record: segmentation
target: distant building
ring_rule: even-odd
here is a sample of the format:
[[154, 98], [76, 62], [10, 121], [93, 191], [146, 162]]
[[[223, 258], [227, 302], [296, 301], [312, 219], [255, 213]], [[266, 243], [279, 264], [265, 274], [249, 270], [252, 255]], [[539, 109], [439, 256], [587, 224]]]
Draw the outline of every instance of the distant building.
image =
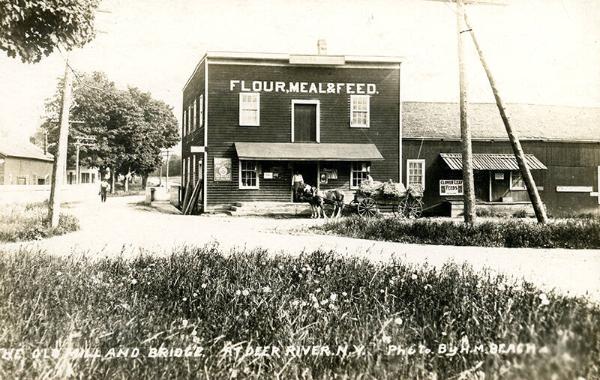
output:
[[9, 145], [6, 140], [0, 143], [0, 185], [45, 185], [50, 184], [52, 174], [53, 160], [53, 156], [45, 153], [36, 146], [28, 142], [13, 142]]
[[[585, 212], [600, 213], [600, 108], [515, 104], [508, 104], [507, 110], [513, 126], [517, 131], [541, 197], [551, 215]], [[403, 182], [409, 186], [421, 186], [424, 190], [424, 200], [426, 207], [445, 206], [454, 208], [453, 215], [462, 212], [462, 163], [458, 104], [452, 103], [404, 102], [403, 107], [402, 159], [404, 164]], [[469, 104], [469, 118], [473, 140], [475, 197], [479, 206], [510, 210], [510, 206], [525, 206], [529, 204], [529, 198], [496, 104]]]
[[[99, 169], [95, 168], [85, 167], [80, 167], [79, 171], [80, 173], [80, 184], [93, 184], [99, 182], [100, 175], [99, 173]], [[68, 184], [77, 184], [77, 176], [75, 168], [69, 168], [66, 173], [65, 182]]]

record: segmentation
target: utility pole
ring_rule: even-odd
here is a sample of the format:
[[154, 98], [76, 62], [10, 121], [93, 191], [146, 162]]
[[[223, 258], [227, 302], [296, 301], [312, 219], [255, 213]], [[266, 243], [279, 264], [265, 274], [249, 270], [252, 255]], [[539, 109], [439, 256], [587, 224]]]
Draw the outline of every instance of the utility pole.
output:
[[68, 140], [69, 122], [69, 115], [72, 99], [72, 74], [68, 63], [68, 59], [65, 59], [65, 68], [61, 110], [60, 115], [60, 119], [59, 140], [54, 162], [49, 203], [49, 214], [50, 226], [54, 228], [58, 226], [60, 212], [61, 192], [61, 187], [63, 184], [66, 165]]
[[466, 74], [467, 68], [464, 51], [464, 41], [466, 29], [464, 18], [464, 5], [463, 0], [456, 0], [457, 10], [457, 28], [458, 50], [459, 78], [459, 86], [460, 92], [459, 96], [460, 114], [460, 123], [462, 147], [462, 171], [463, 181], [464, 221], [467, 224], [473, 224], [476, 216], [475, 205], [472, 146], [471, 139], [471, 133], [468, 120], [468, 87]]
[[473, 41], [483, 67], [485, 71], [493, 93], [501, 117], [507, 133], [515, 156], [527, 189], [538, 223], [546, 224], [548, 220], [545, 208], [542, 202], [536, 185], [530, 170], [527, 164], [524, 152], [521, 145], [517, 134], [510, 125], [510, 121], [506, 113], [505, 107], [493, 76], [485, 58], [476, 36], [470, 24], [468, 17], [465, 12], [463, 16], [465, 24], [470, 32]]

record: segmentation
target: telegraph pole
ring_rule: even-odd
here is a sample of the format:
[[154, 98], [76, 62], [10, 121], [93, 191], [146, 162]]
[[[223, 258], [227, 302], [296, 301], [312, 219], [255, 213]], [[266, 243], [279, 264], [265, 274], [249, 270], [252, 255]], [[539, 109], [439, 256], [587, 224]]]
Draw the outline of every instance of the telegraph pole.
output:
[[72, 74], [68, 63], [68, 59], [65, 59], [65, 68], [61, 110], [60, 115], [60, 124], [58, 145], [54, 161], [50, 195], [49, 204], [49, 214], [50, 226], [54, 228], [58, 226], [60, 212], [61, 192], [61, 186], [63, 185], [66, 166], [68, 139], [69, 125], [69, 114], [72, 101]]
[[471, 132], [468, 120], [468, 87], [466, 74], [467, 66], [465, 59], [464, 46], [464, 41], [466, 29], [464, 14], [464, 5], [463, 0], [456, 0], [457, 10], [457, 28], [458, 50], [459, 76], [459, 86], [460, 92], [459, 96], [460, 112], [460, 123], [462, 147], [462, 172], [463, 180], [464, 222], [467, 224], [473, 224], [476, 216], [475, 206], [474, 183], [472, 153]]
[[470, 24], [468, 17], [465, 12], [463, 16], [465, 24], [470, 32], [473, 41], [483, 67], [486, 73], [489, 82], [502, 120], [506, 130], [515, 156], [527, 189], [538, 223], [546, 224], [548, 220], [546, 212], [533, 177], [526, 161], [525, 155], [519, 140], [518, 135], [511, 125], [505, 109], [504, 104], [491, 71], [488, 65], [476, 36]]

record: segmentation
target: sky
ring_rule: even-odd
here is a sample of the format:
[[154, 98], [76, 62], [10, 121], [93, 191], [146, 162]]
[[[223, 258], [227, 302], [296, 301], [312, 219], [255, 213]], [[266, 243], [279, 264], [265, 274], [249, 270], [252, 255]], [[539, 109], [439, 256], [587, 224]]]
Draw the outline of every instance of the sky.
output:
[[[420, 0], [272, 0], [252, 1], [230, 0], [103, 0], [96, 18], [97, 36], [90, 44], [69, 53], [70, 64], [79, 72], [104, 71], [119, 87], [136, 86], [172, 106], [178, 120], [181, 114], [182, 88], [205, 51], [239, 51], [316, 54], [318, 38], [327, 40], [328, 54], [404, 56], [402, 71], [402, 96], [405, 101], [456, 101], [458, 97], [458, 73], [455, 6], [448, 2]], [[519, 103], [600, 106], [600, 0], [505, 0], [506, 6], [468, 5], [467, 11], [506, 102]], [[64, 73], [64, 57], [57, 52], [35, 64], [25, 64], [0, 52], [0, 137], [28, 138], [43, 121], [45, 100], [55, 93], [57, 80]], [[475, 102], [489, 102], [494, 100], [472, 43], [468, 39], [466, 53], [468, 65], [469, 99]]]

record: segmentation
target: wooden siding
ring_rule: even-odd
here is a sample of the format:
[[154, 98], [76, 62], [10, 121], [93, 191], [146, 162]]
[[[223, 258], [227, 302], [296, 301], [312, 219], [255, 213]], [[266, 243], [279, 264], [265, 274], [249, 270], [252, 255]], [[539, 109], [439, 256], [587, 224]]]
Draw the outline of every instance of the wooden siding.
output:
[[[588, 193], [562, 193], [556, 192], [556, 186], [591, 186], [597, 192], [598, 174], [598, 166], [600, 166], [600, 143], [582, 143], [574, 142], [570, 143], [535, 141], [522, 141], [524, 151], [535, 155], [549, 169], [532, 171], [537, 187], [544, 187], [540, 194], [551, 215], [558, 215], [576, 212], [599, 212], [598, 197], [593, 197]], [[463, 198], [461, 197], [440, 197], [439, 192], [439, 179], [461, 179], [463, 174], [459, 171], [450, 171], [438, 153], [457, 153], [461, 151], [460, 141], [418, 140], [404, 138], [403, 143], [403, 160], [419, 158], [426, 160], [426, 188], [424, 196], [424, 201], [427, 207], [448, 199]], [[512, 153], [512, 149], [507, 141], [473, 141], [473, 153]], [[497, 180], [503, 184], [498, 184], [497, 189], [505, 188], [503, 192], [494, 192], [493, 197], [497, 200], [501, 196], [512, 197], [514, 201], [529, 201], [527, 190], [509, 190], [509, 172], [505, 172], [505, 180]], [[406, 173], [403, 173], [403, 182], [406, 182]]]
[[[208, 78], [208, 127], [207, 198], [208, 206], [246, 200], [277, 201], [290, 201], [291, 171], [286, 162], [281, 163], [290, 170], [276, 180], [261, 180], [259, 190], [242, 190], [238, 188], [238, 161], [233, 142], [291, 142], [291, 132], [292, 100], [320, 100], [320, 143], [374, 143], [384, 157], [384, 161], [371, 163], [371, 175], [377, 180], [393, 179], [398, 182], [399, 160], [399, 87], [400, 73], [398, 69], [345, 68], [278, 66], [226, 65], [209, 63]], [[350, 128], [350, 94], [280, 93], [262, 92], [260, 100], [260, 126], [239, 126], [239, 86], [230, 92], [230, 80], [260, 80], [294, 82], [376, 83], [378, 93], [371, 96], [370, 105], [370, 129]], [[213, 181], [214, 157], [227, 157], [232, 159], [232, 182]], [[339, 179], [334, 184], [349, 188], [349, 163], [346, 170], [338, 170]], [[183, 146], [190, 143], [184, 140]]]
[[[190, 146], [204, 146], [204, 122], [200, 128], [199, 114], [200, 116], [198, 98], [204, 94], [204, 104], [206, 104], [205, 87], [205, 61], [199, 65], [197, 70], [184, 89], [183, 93], [182, 116], [182, 142], [181, 146], [182, 168], [182, 185], [184, 194], [187, 180], [184, 176], [189, 177], [188, 173], [184, 170], [187, 157], [192, 157], [198, 160], [203, 158], [203, 154], [196, 153], [192, 154], [190, 151]], [[192, 130], [187, 134], [183, 134], [185, 122], [183, 118], [185, 109], [186, 113], [190, 106], [194, 104], [194, 100], [196, 100], [196, 109], [194, 113], [196, 118], [195, 124], [196, 128]]]

